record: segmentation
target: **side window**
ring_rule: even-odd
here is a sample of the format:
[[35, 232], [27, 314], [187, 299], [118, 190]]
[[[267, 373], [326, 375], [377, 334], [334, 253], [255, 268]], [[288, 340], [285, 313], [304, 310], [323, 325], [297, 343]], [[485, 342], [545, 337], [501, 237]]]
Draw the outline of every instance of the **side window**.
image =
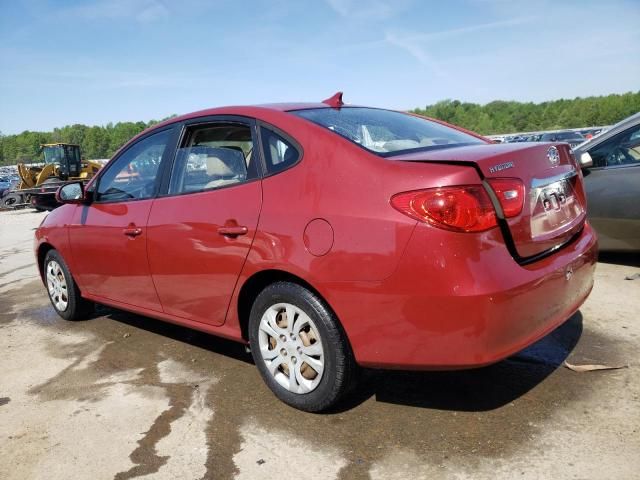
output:
[[257, 176], [256, 162], [252, 161], [253, 143], [251, 128], [246, 125], [234, 123], [214, 123], [216, 124], [200, 125], [189, 128], [177, 155], [173, 169], [169, 189], [170, 194], [186, 193], [204, 191], [240, 183]]
[[273, 131], [263, 127], [261, 131], [262, 142], [267, 171], [269, 174], [281, 171], [289, 167], [298, 161], [300, 153], [292, 143]]
[[625, 165], [640, 165], [640, 125], [638, 125], [618, 134], [598, 145], [589, 151], [594, 163], [594, 167], [603, 167]]
[[166, 130], [142, 139], [126, 150], [100, 178], [97, 193], [97, 200], [102, 202], [145, 199], [153, 196], [160, 164], [171, 134], [171, 130]]

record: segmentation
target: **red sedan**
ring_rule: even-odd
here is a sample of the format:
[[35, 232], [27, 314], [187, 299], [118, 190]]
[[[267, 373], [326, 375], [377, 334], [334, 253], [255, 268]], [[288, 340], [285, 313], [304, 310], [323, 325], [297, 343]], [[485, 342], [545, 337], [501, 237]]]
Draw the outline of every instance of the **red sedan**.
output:
[[399, 112], [343, 105], [339, 94], [322, 103], [216, 108], [178, 117], [147, 130], [123, 147], [85, 190], [80, 183], [68, 184], [57, 193], [63, 206], [49, 214], [36, 232], [35, 248], [39, 269], [55, 310], [66, 320], [86, 316], [95, 302], [179, 324], [249, 344], [257, 367], [269, 387], [283, 401], [301, 410], [320, 411], [332, 406], [354, 385], [358, 366], [411, 369], [460, 369], [491, 364], [517, 352], [559, 326], [581, 306], [592, 288], [597, 246], [595, 233], [586, 221], [586, 205], [581, 172], [566, 143], [493, 144], [482, 137], [435, 120]]

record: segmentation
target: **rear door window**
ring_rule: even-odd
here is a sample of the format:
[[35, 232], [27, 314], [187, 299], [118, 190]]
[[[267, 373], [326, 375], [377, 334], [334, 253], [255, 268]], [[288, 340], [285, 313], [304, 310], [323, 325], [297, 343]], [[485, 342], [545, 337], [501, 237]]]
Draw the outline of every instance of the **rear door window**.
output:
[[251, 126], [239, 123], [221, 122], [188, 127], [181, 146], [178, 150], [173, 168], [169, 189], [169, 194], [191, 193], [210, 190], [238, 184], [257, 177], [257, 163], [254, 157], [254, 144]]

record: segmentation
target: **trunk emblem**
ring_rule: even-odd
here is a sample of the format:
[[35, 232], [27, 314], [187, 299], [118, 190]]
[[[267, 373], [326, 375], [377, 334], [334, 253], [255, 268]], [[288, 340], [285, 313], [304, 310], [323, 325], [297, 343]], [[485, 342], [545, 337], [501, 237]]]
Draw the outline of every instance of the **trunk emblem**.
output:
[[554, 146], [550, 146], [547, 152], [547, 157], [550, 163], [554, 166], [558, 165], [560, 161], [560, 155], [558, 149]]
[[494, 173], [514, 167], [514, 163], [512, 162], [508, 162], [496, 165], [495, 165], [489, 168], [489, 173]]

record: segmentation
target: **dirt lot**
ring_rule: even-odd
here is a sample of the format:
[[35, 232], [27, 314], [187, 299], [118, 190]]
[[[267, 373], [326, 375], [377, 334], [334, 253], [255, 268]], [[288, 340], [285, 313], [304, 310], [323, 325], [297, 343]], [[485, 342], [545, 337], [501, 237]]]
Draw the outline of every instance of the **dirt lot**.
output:
[[[44, 214], [22, 211], [0, 214], [0, 478], [11, 479], [207, 478], [396, 479], [506, 479], [521, 478], [638, 479], [640, 468], [640, 280], [625, 280], [625, 276], [640, 272], [636, 257], [608, 258], [625, 264], [599, 263], [595, 288], [586, 305], [563, 326], [519, 355], [494, 366], [475, 371], [439, 373], [367, 372], [359, 395], [339, 412], [323, 415], [302, 414], [277, 401], [265, 387], [242, 346], [143, 317], [105, 308], [92, 320], [72, 323], [59, 319], [50, 306], [32, 259], [32, 234]], [[572, 363], [628, 364], [628, 368], [579, 374], [561, 366], [565, 358]]]

